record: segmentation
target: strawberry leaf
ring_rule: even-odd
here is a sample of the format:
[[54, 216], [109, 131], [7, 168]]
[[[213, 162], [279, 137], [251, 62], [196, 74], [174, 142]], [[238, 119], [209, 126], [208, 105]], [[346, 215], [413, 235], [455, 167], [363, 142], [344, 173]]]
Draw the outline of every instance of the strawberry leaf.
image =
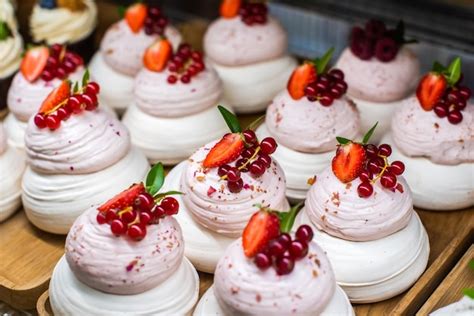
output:
[[223, 117], [225, 121], [232, 133], [241, 133], [242, 131], [240, 124], [236, 116], [224, 107], [220, 105], [218, 105], [218, 109]]
[[82, 87], [85, 87], [89, 81], [90, 77], [90, 74], [88, 69], [87, 68], [83, 75], [82, 82]]
[[442, 64], [437, 61], [435, 61], [432, 67], [432, 71], [436, 72], [437, 73], [443, 73], [447, 71], [447, 70]]
[[364, 136], [362, 142], [363, 145], [367, 144], [374, 132], [378, 124], [378, 122], [376, 122], [376, 123]]
[[466, 296], [471, 297], [469, 298], [474, 299], [474, 288], [465, 288], [467, 289], [463, 289], [463, 294]]
[[125, 16], [126, 8], [125, 6], [118, 6], [117, 10], [120, 18], [123, 18]]
[[76, 81], [73, 88], [73, 93], [77, 93], [79, 90], [79, 85], [77, 81]]
[[0, 41], [6, 40], [8, 38], [12, 35], [11, 31], [7, 24], [7, 23], [2, 21], [1, 23], [0, 21]]
[[457, 82], [459, 79], [461, 75], [461, 59], [457, 56], [451, 63], [448, 68], [448, 75], [447, 80], [450, 86], [454, 86]]
[[255, 131], [263, 122], [265, 118], [265, 115], [263, 115], [257, 118], [257, 119], [253, 121], [248, 125], [247, 129]]
[[179, 191], [166, 191], [168, 192], [159, 193], [154, 195], [155, 198], [160, 198], [171, 195], [183, 195], [183, 193]]
[[157, 193], [158, 193], [162, 186], [164, 182], [165, 174], [163, 165], [161, 163], [157, 163], [159, 164], [154, 165], [148, 173], [146, 180], [146, 188], [147, 192], [151, 194], [153, 196]]
[[287, 233], [291, 231], [297, 215], [301, 209], [304, 203], [302, 202], [301, 202], [291, 208], [289, 212], [278, 212], [278, 214], [280, 221], [280, 228], [281, 232], [285, 232]]
[[339, 144], [344, 145], [345, 145], [351, 142], [351, 140], [346, 138], [337, 136], [336, 139], [337, 140]]
[[329, 49], [322, 57], [314, 59], [314, 61], [313, 62], [316, 68], [317, 72], [317, 74], [321, 74], [324, 73], [325, 69], [332, 57], [332, 55], [334, 51], [334, 47], [333, 47]]

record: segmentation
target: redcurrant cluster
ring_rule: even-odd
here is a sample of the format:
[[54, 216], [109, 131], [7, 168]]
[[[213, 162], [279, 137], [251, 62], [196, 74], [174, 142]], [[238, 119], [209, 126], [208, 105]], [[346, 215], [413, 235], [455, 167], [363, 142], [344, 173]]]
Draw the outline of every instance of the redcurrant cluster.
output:
[[246, 2], [242, 4], [239, 13], [243, 22], [248, 25], [261, 24], [265, 24], [267, 21], [267, 17], [268, 9], [266, 3], [252, 3]]
[[167, 216], [171, 216], [177, 214], [179, 210], [179, 203], [174, 197], [166, 197], [162, 199], [155, 200], [153, 196], [146, 192], [141, 192], [134, 200], [132, 205], [120, 210], [114, 209], [108, 210], [105, 212], [99, 212], [97, 216], [97, 222], [100, 224], [109, 224], [112, 233], [118, 236], [127, 234], [131, 239], [140, 240], [146, 236], [147, 230], [146, 225], [157, 224], [159, 220]]
[[306, 96], [308, 100], [312, 102], [319, 101], [321, 105], [326, 106], [332, 105], [333, 101], [342, 97], [346, 93], [347, 89], [347, 84], [344, 80], [344, 73], [339, 69], [331, 69], [328, 73], [324, 73], [320, 75], [318, 75], [316, 80], [310, 83], [306, 86], [304, 91]]
[[188, 84], [191, 80], [191, 78], [197, 75], [206, 68], [203, 59], [202, 53], [193, 50], [189, 44], [181, 44], [178, 48], [177, 52], [172, 55], [168, 64], [168, 70], [171, 74], [167, 78], [168, 83], [175, 84], [179, 79], [183, 84]]
[[468, 101], [471, 96], [471, 90], [466, 86], [459, 85], [462, 79], [460, 79], [456, 85], [457, 86], [447, 88], [446, 91], [442, 97], [436, 104], [434, 108], [434, 111], [437, 116], [441, 118], [447, 117], [448, 121], [452, 124], [456, 124], [460, 123], [463, 119], [462, 111], [465, 109]]
[[55, 106], [50, 110], [44, 113], [39, 113], [35, 115], [34, 120], [35, 125], [40, 129], [48, 127], [51, 130], [55, 130], [59, 128], [62, 121], [66, 121], [73, 114], [78, 114], [84, 110], [89, 111], [95, 110], [98, 106], [98, 98], [97, 96], [100, 91], [100, 86], [95, 82], [88, 82], [85, 87], [84, 87], [68, 98]]
[[357, 188], [359, 196], [365, 198], [371, 196], [373, 192], [373, 185], [378, 179], [382, 186], [395, 191], [395, 188], [403, 193], [403, 188], [401, 184], [397, 182], [397, 176], [402, 175], [405, 169], [403, 162], [399, 161], [395, 161], [389, 164], [387, 158], [392, 154], [392, 149], [390, 145], [386, 144], [382, 144], [378, 146], [371, 144], [365, 145], [365, 150], [367, 159], [365, 165], [365, 167], [359, 175], [361, 182]]
[[166, 27], [168, 23], [168, 18], [164, 16], [160, 8], [153, 6], [149, 6], [147, 9], [147, 16], [144, 23], [144, 32], [148, 35], [163, 35]]
[[308, 245], [313, 237], [313, 231], [311, 227], [307, 225], [301, 225], [296, 231], [294, 241], [288, 233], [282, 233], [276, 238], [271, 240], [263, 251], [256, 254], [254, 258], [254, 263], [259, 269], [264, 270], [273, 265], [278, 275], [285, 275], [291, 273], [294, 268], [295, 261], [304, 258], [308, 252]]
[[223, 179], [227, 180], [227, 186], [229, 190], [234, 193], [237, 193], [241, 191], [244, 185], [243, 181], [241, 177], [241, 173], [251, 172], [249, 173], [255, 177], [259, 177], [263, 175], [267, 169], [271, 166], [272, 158], [269, 156], [274, 153], [277, 147], [276, 141], [271, 137], [264, 138], [259, 144], [259, 142], [254, 131], [249, 129], [244, 131], [242, 134], [247, 147], [243, 150], [235, 164], [235, 167], [225, 164], [218, 168], [218, 175]]
[[56, 78], [63, 80], [68, 77], [68, 75], [76, 71], [76, 69], [84, 64], [83, 59], [77, 54], [71, 51], [67, 51], [65, 46], [58, 44], [53, 44], [50, 49], [50, 56], [48, 57], [46, 65], [42, 72], [41, 77], [44, 81], [51, 81]]
[[387, 29], [386, 25], [381, 21], [375, 20], [371, 20], [366, 23], [365, 28], [362, 28], [357, 26], [352, 29], [350, 40], [350, 47], [353, 54], [363, 60], [367, 60], [375, 56], [379, 61], [386, 62], [393, 60], [396, 56], [401, 45], [396, 35], [396, 29]]

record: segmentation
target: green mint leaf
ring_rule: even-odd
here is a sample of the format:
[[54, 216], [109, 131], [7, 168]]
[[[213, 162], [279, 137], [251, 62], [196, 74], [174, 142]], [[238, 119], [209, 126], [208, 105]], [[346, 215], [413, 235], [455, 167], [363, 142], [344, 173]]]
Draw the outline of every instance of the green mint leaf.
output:
[[2, 21], [0, 23], [0, 41], [6, 40], [8, 38], [12, 35], [10, 29], [7, 24], [6, 22]]
[[224, 107], [220, 105], [218, 105], [218, 109], [223, 117], [225, 121], [232, 133], [241, 133], [242, 131], [240, 124], [236, 116]]
[[457, 82], [459, 80], [461, 73], [461, 59], [457, 56], [451, 63], [448, 68], [448, 75], [447, 80], [449, 84], [449, 85], [454, 86]]
[[367, 144], [374, 132], [378, 124], [378, 122], [376, 122], [376, 123], [364, 136], [362, 142], [363, 145]]
[[163, 164], [159, 163], [155, 165], [154, 165], [148, 173], [146, 180], [146, 188], [147, 192], [151, 194], [153, 196], [157, 193], [158, 193], [164, 183], [165, 175]]
[[265, 119], [265, 115], [263, 115], [257, 118], [257, 119], [253, 121], [248, 125], [247, 129], [255, 131], [263, 122]]
[[351, 140], [346, 138], [337, 136], [336, 139], [337, 140], [339, 144], [343, 145], [347, 144], [351, 142]]
[[118, 6], [117, 11], [118, 9], [118, 13], [120, 17], [120, 18], [124, 18], [126, 10], [126, 7], [124, 6]]
[[301, 202], [291, 208], [289, 212], [279, 212], [278, 215], [280, 219], [280, 228], [281, 232], [285, 232], [287, 233], [291, 231], [297, 215], [301, 209], [304, 203], [302, 202]]
[[332, 47], [321, 57], [320, 58], [316, 58], [313, 62], [315, 65], [317, 72], [317, 74], [323, 74], [328, 64], [332, 57], [334, 51], [334, 47]]
[[437, 61], [436, 61], [433, 63], [432, 70], [433, 71], [437, 73], [444, 73], [447, 69], [443, 66], [445, 65], [443, 65]]
[[82, 82], [82, 87], [85, 87], [89, 81], [90, 77], [90, 74], [88, 69], [86, 69], [83, 75]]
[[154, 198], [160, 198], [171, 195], [182, 195], [183, 193], [179, 191], [166, 191], [168, 192], [159, 193], [154, 195]]
[[77, 81], [76, 81], [73, 88], [73, 93], [77, 93], [79, 90], [79, 85]]
[[466, 296], [471, 297], [469, 298], [474, 299], [474, 288], [465, 288], [467, 289], [463, 289], [463, 294]]

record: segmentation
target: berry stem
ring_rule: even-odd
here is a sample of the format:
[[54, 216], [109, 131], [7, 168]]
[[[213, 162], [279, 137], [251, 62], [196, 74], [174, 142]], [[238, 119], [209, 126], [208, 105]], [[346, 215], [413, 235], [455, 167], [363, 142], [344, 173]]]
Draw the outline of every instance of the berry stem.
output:
[[380, 179], [383, 174], [389, 166], [387, 157], [386, 156], [378, 155], [380, 157], [384, 160], [384, 166], [380, 172], [379, 172], [375, 178], [371, 180], [371, 182], [373, 185], [376, 181]]
[[[250, 163], [254, 161], [260, 150], [260, 146], [258, 146], [253, 155], [242, 165], [237, 169], [240, 170], [241, 170], [247, 167]], [[227, 174], [223, 176], [219, 179], [223, 180], [227, 179]]]

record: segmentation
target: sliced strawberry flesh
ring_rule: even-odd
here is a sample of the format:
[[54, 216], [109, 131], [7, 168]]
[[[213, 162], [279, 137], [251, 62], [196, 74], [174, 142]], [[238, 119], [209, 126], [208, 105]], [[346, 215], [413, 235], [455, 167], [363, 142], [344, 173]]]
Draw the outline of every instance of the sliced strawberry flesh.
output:
[[150, 46], [145, 52], [144, 57], [144, 64], [147, 69], [152, 71], [159, 72], [165, 68], [167, 63], [171, 56], [172, 52], [172, 46], [170, 42], [165, 39], [161, 39], [155, 43]]
[[269, 241], [277, 237], [280, 232], [280, 223], [277, 215], [266, 211], [260, 211], [254, 214], [253, 214], [243, 232], [242, 239], [244, 254], [248, 257], [252, 257], [265, 248]]
[[305, 63], [294, 70], [289, 80], [287, 85], [287, 89], [290, 95], [293, 99], [298, 100], [302, 98], [305, 94], [304, 90], [309, 83], [315, 81], [317, 77], [316, 71], [314, 65], [310, 63]]
[[140, 194], [145, 192], [145, 188], [143, 184], [144, 183], [135, 184], [118, 194], [114, 197], [99, 207], [97, 208], [101, 212], [106, 212], [113, 209], [122, 210], [132, 205], [136, 197]]
[[203, 165], [205, 168], [209, 168], [218, 167], [225, 164], [229, 163], [237, 159], [242, 152], [244, 148], [244, 142], [240, 133], [229, 133], [224, 136], [210, 151], [204, 160]]
[[238, 15], [240, 7], [241, 7], [241, 0], [224, 0], [221, 2], [220, 9], [220, 16], [221, 16], [225, 18], [232, 18]]
[[20, 70], [23, 75], [27, 81], [32, 82], [39, 78], [41, 74], [46, 66], [50, 53], [48, 48], [44, 46], [40, 46], [28, 50], [23, 58], [21, 63]]
[[424, 110], [429, 111], [433, 109], [435, 105], [443, 95], [447, 87], [447, 83], [446, 79], [443, 75], [434, 73], [429, 73], [422, 78], [417, 88], [416, 94], [421, 106]]
[[69, 98], [70, 94], [70, 86], [69, 81], [63, 81], [60, 86], [56, 88], [52, 91], [50, 93], [43, 102], [39, 111], [39, 113], [48, 114], [55, 111], [63, 102]]
[[141, 3], [136, 3], [128, 8], [125, 13], [125, 20], [129, 26], [132, 31], [132, 32], [137, 33], [141, 30], [145, 22], [147, 15], [147, 7], [145, 4]]
[[332, 161], [332, 170], [335, 175], [341, 182], [346, 183], [351, 181], [357, 178], [360, 174], [363, 168], [366, 157], [365, 151], [364, 147], [360, 144], [354, 143], [348, 143], [350, 144], [343, 145], [338, 148], [335, 156]]

